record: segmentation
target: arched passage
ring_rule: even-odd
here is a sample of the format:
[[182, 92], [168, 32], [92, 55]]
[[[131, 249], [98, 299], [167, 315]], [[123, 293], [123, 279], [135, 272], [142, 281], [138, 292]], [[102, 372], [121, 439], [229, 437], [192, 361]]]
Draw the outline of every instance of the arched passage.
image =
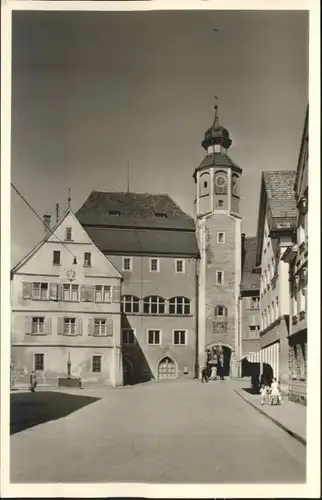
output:
[[221, 370], [221, 376], [226, 377], [232, 376], [232, 371], [231, 367], [233, 359], [232, 358], [232, 354], [234, 351], [232, 347], [227, 344], [217, 343], [208, 347], [208, 357], [210, 366], [214, 364], [220, 364]]
[[165, 356], [167, 357], [162, 358], [158, 364], [157, 371], [157, 376], [159, 380], [169, 379], [173, 379], [177, 377], [177, 368], [175, 363], [169, 356]]

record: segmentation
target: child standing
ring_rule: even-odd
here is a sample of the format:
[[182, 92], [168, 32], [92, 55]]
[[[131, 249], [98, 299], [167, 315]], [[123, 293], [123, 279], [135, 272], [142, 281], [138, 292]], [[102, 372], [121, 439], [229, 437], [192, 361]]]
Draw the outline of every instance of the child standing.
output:
[[279, 384], [275, 377], [273, 379], [271, 385], [271, 404], [275, 401], [278, 403], [276, 404], [281, 404], [281, 392]]
[[268, 404], [270, 399], [270, 387], [267, 385], [265, 385], [263, 384], [260, 390], [261, 396], [261, 405]]

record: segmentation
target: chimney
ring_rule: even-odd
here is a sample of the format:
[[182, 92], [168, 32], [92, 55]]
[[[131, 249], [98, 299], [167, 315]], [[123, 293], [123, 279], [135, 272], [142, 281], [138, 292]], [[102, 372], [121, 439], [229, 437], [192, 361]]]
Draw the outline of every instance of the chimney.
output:
[[60, 207], [58, 203], [56, 205], [56, 222], [58, 222], [60, 216], [59, 209], [60, 211]]
[[241, 258], [242, 270], [244, 266], [245, 252], [245, 239], [246, 235], [247, 234], [243, 233], [241, 235]]
[[44, 229], [46, 235], [50, 230], [51, 226], [51, 215], [49, 214], [45, 214], [43, 217]]

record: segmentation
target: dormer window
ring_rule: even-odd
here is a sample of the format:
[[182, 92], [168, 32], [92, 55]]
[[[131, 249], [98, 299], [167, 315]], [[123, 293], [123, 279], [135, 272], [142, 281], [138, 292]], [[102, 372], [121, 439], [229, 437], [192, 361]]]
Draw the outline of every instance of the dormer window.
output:
[[155, 217], [160, 218], [167, 218], [167, 214], [163, 212], [155, 212]]
[[72, 240], [72, 228], [70, 227], [66, 227], [65, 240], [70, 241]]
[[109, 215], [114, 216], [118, 216], [120, 215], [120, 211], [115, 210], [111, 210], [107, 213], [109, 213]]

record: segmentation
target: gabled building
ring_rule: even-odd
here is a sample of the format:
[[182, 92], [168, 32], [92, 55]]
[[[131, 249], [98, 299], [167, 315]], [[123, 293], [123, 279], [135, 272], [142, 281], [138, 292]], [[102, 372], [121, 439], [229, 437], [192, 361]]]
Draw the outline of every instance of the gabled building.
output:
[[309, 202], [308, 187], [308, 153], [309, 149], [308, 114], [308, 108], [307, 108], [298, 162], [294, 188], [297, 212], [296, 229], [296, 235], [293, 246], [288, 248], [282, 257], [285, 262], [289, 263], [289, 280], [290, 314], [291, 318], [290, 325], [289, 348], [289, 372], [290, 376], [289, 385], [289, 399], [306, 405], [307, 397], [307, 297], [308, 275], [308, 206]]
[[28, 384], [31, 371], [36, 370], [38, 383], [45, 386], [57, 386], [60, 379], [68, 377], [81, 379], [83, 384], [106, 385], [116, 386], [123, 384], [123, 377], [120, 336], [121, 328], [120, 291], [121, 274], [95, 245], [69, 208], [54, 226], [50, 229], [50, 216], [45, 219], [45, 237], [11, 272], [11, 284], [12, 316], [11, 324], [12, 358], [12, 383], [17, 386]]
[[230, 157], [227, 152], [232, 142], [228, 130], [219, 124], [218, 107], [216, 103], [214, 120], [211, 127], [206, 130], [202, 144], [206, 154], [200, 165], [194, 170], [194, 178], [196, 185], [196, 229], [200, 253], [199, 284], [199, 367], [204, 366], [210, 355], [219, 349], [223, 351], [223, 375], [236, 377], [238, 373], [240, 350], [239, 321], [239, 291], [241, 276], [241, 241], [240, 186], [242, 170]]
[[241, 353], [243, 358], [251, 353], [259, 352], [260, 348], [260, 281], [259, 270], [255, 268], [257, 242], [256, 237], [247, 237], [242, 233], [242, 275], [240, 289], [240, 318], [241, 338], [242, 348]]
[[260, 314], [261, 322], [260, 334], [261, 356], [264, 373], [268, 378], [275, 377], [279, 380], [284, 393], [288, 392], [288, 343], [290, 310], [289, 303], [288, 270], [288, 264], [282, 260], [283, 254], [293, 243], [294, 233], [296, 226], [297, 215], [294, 188], [296, 172], [290, 171], [265, 171], [262, 175], [257, 233], [256, 266], [260, 266], [261, 271], [260, 290]]
[[122, 346], [125, 383], [132, 383], [154, 379], [170, 379], [195, 377], [197, 361], [197, 260], [199, 254], [195, 232], [194, 220], [182, 211], [168, 195], [164, 194], [105, 192], [93, 191], [77, 213], [77, 218], [95, 244], [108, 258], [123, 276], [122, 287]]

